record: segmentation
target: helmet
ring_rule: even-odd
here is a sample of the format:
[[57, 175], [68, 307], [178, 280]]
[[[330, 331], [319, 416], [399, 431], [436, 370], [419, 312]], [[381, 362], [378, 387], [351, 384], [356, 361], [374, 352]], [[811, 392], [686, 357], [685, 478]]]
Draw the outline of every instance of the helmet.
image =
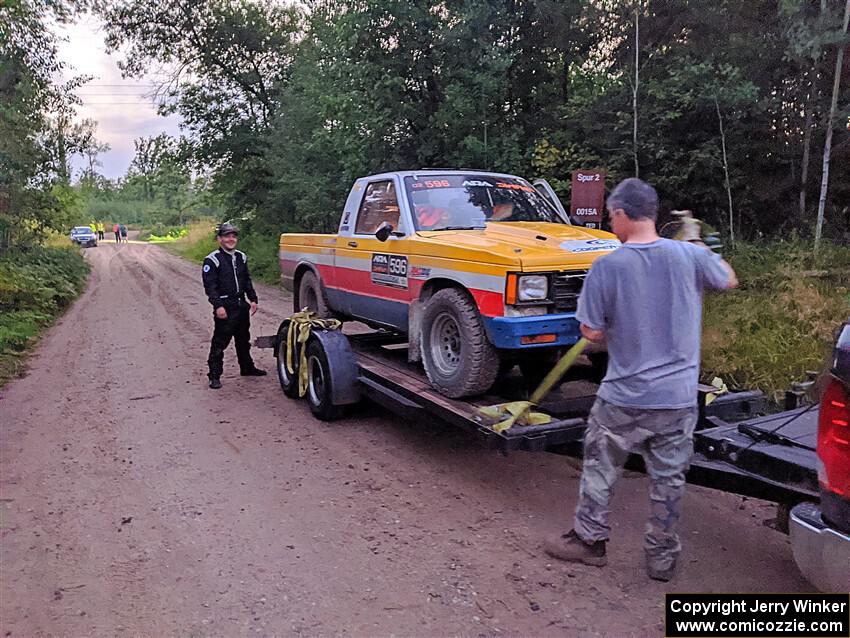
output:
[[238, 230], [231, 222], [225, 222], [220, 224], [217, 230], [217, 236], [220, 237], [224, 236], [228, 234], [238, 234]]

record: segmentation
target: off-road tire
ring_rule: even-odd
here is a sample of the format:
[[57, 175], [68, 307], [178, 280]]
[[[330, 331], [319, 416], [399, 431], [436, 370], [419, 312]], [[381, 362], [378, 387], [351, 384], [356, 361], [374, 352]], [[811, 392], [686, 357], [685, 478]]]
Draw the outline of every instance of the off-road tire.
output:
[[[472, 298], [462, 290], [450, 288], [438, 291], [425, 304], [422, 319], [422, 359], [426, 374], [433, 387], [446, 397], [457, 398], [484, 393], [492, 386], [498, 375], [499, 365], [498, 352], [488, 340], [479, 312]], [[457, 337], [452, 340], [435, 333], [442, 328], [457, 329]], [[449, 359], [457, 359], [454, 369], [449, 373], [445, 362]], [[435, 354], [435, 348], [446, 354]], [[435, 357], [440, 357], [441, 365]], [[438, 345], [441, 341], [446, 345]]]
[[323, 319], [331, 318], [333, 316], [330, 310], [318, 277], [313, 271], [308, 271], [302, 276], [299, 286], [299, 292], [297, 300], [294, 304], [294, 312], [299, 312], [306, 307], [314, 313], [316, 318]]

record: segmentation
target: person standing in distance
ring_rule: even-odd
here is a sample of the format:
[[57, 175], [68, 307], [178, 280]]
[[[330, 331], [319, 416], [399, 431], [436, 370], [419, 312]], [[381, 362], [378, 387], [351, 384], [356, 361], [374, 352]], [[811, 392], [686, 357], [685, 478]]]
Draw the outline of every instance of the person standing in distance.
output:
[[588, 420], [584, 443], [584, 458], [579, 497], [573, 520], [573, 530], [544, 542], [545, 552], [558, 559], [598, 566], [606, 565], [606, 544], [609, 538], [609, 504], [613, 489], [630, 452], [642, 454], [650, 480], [650, 512], [644, 543], [647, 575], [654, 580], [668, 581], [672, 578], [681, 546], [677, 532], [685, 488], [685, 476], [693, 450], [693, 434], [698, 417], [697, 403], [703, 290], [707, 288], [721, 290], [737, 287], [737, 277], [729, 265], [694, 236], [690, 242], [659, 238], [655, 228], [659, 200], [653, 187], [635, 177], [620, 182], [606, 201], [611, 228], [624, 245], [595, 261], [584, 283], [576, 315], [583, 336], [594, 343], [606, 343], [610, 360]]
[[265, 376], [267, 372], [256, 367], [250, 353], [250, 318], [258, 310], [258, 298], [253, 286], [247, 264], [247, 256], [236, 248], [238, 239], [236, 226], [226, 222], [220, 225], [217, 231], [217, 237], [220, 248], [208, 255], [203, 261], [202, 278], [206, 294], [214, 310], [214, 328], [208, 360], [209, 387], [213, 389], [222, 388], [220, 378], [223, 371], [224, 352], [233, 337], [234, 339], [241, 376]]

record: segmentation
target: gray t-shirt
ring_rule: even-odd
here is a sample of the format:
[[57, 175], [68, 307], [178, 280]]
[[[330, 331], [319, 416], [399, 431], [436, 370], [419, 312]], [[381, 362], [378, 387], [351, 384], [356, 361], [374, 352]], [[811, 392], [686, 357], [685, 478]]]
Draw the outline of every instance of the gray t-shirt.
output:
[[605, 333], [609, 352], [608, 370], [598, 392], [599, 397], [617, 406], [658, 409], [675, 409], [694, 406], [696, 402], [700, 359], [702, 296], [703, 288], [723, 289], [727, 287], [729, 276], [718, 255], [703, 247], [679, 241], [661, 239], [647, 244], [626, 244], [595, 261], [586, 279], [575, 316], [582, 324]]

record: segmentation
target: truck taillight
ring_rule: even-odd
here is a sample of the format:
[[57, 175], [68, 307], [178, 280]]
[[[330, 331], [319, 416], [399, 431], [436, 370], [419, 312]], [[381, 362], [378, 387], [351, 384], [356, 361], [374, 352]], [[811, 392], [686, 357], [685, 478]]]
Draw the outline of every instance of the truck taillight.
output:
[[822, 398], [820, 407], [817, 452], [821, 465], [819, 480], [824, 489], [846, 498], [850, 498], [850, 396], [841, 382], [832, 378]]

